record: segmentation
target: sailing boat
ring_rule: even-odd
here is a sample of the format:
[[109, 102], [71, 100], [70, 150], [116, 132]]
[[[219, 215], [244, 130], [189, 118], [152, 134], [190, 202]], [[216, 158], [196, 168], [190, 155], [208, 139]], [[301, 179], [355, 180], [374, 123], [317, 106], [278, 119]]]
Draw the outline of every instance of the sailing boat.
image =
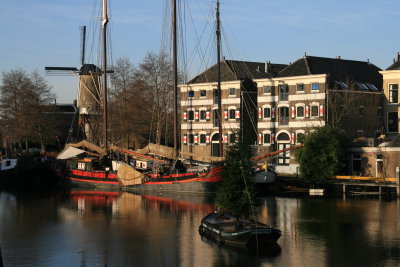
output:
[[[92, 64], [83, 64], [79, 72], [80, 78], [80, 107], [80, 114], [85, 118], [92, 117], [99, 118], [98, 113], [91, 108], [96, 101], [102, 107], [103, 113], [102, 127], [103, 129], [103, 147], [100, 147], [86, 140], [80, 142], [75, 144], [67, 144], [64, 150], [56, 158], [62, 162], [55, 165], [54, 170], [57, 175], [70, 181], [72, 185], [104, 187], [110, 187], [118, 189], [118, 183], [116, 173], [111, 167], [108, 157], [108, 146], [107, 129], [108, 125], [107, 118], [107, 60], [106, 28], [108, 21], [107, 0], [102, 0], [102, 7], [102, 70]], [[102, 76], [102, 93], [98, 92], [98, 97], [95, 96], [96, 90], [91, 86], [97, 87], [100, 82], [100, 76]], [[54, 70], [72, 70], [67, 68], [64, 69], [59, 67]], [[86, 129], [87, 133], [86, 136], [93, 133]], [[52, 68], [47, 67], [46, 70], [52, 70]], [[91, 97], [92, 100], [87, 100]]]
[[[216, 165], [201, 163], [196, 164], [192, 161], [188, 164], [184, 164], [185, 159], [181, 158], [182, 152], [179, 156], [178, 125], [178, 106], [177, 102], [178, 96], [177, 44], [177, 7], [176, 0], [174, 0], [172, 9], [173, 13], [172, 19], [173, 27], [173, 55], [174, 77], [174, 149], [158, 145], [150, 144], [141, 151], [132, 151], [115, 147], [110, 148], [115, 152], [122, 153], [131, 157], [130, 165], [122, 163], [120, 164], [117, 175], [119, 184], [123, 190], [133, 192], [146, 190], [153, 191], [186, 192], [195, 193], [207, 193], [215, 191], [221, 179], [222, 166], [220, 163]], [[209, 157], [210, 161], [219, 162], [223, 162], [222, 131], [221, 120], [219, 120], [220, 157]], [[219, 43], [220, 39], [219, 20], [219, 3], [218, 1], [217, 16], [218, 66], [220, 65], [220, 47]], [[219, 93], [219, 110], [220, 118], [222, 113], [221, 104], [221, 93]], [[220, 70], [218, 73], [219, 80], [217, 89], [221, 90], [220, 75]], [[150, 158], [142, 152], [159, 156]], [[173, 160], [171, 163], [164, 161], [165, 158]], [[186, 153], [186, 156], [191, 157], [190, 153]], [[168, 165], [167, 169], [163, 168]], [[149, 170], [157, 170], [155, 172]]]

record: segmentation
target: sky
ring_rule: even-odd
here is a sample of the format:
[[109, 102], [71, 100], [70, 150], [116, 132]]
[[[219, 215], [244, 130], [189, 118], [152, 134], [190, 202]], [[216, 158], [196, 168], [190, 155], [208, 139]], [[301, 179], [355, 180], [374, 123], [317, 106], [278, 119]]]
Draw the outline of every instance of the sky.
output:
[[[223, 56], [228, 59], [289, 64], [305, 55], [316, 56], [357, 60], [370, 62], [383, 69], [392, 64], [393, 59], [400, 50], [400, 0], [337, 0], [333, 1], [319, 0], [281, 0], [277, 1], [263, 0], [221, 0], [221, 19], [223, 27]], [[47, 75], [44, 71], [44, 66], [69, 66], [80, 67], [80, 43], [79, 26], [87, 25], [89, 33], [93, 33], [93, 21], [99, 18], [93, 12], [95, 5], [99, 5], [100, 0], [0, 0], [0, 23], [1, 27], [0, 50], [0, 73], [20, 68], [29, 73], [36, 70], [44, 77], [57, 96], [57, 103], [71, 103], [76, 97], [78, 82], [74, 75], [62, 76]], [[108, 0], [110, 7], [110, 31], [112, 62], [120, 58], [127, 58], [135, 65], [139, 64], [149, 52], [158, 53], [162, 44], [166, 42], [163, 33], [163, 25], [166, 0]], [[181, 9], [185, 11], [185, 32], [186, 39], [181, 43], [185, 43], [189, 77], [192, 77], [214, 63], [206, 56], [213, 31], [213, 12], [217, 0], [181, 0]], [[98, 37], [88, 36], [88, 51]], [[87, 58], [86, 63], [92, 63], [94, 55]], [[199, 56], [200, 49], [204, 55]]]

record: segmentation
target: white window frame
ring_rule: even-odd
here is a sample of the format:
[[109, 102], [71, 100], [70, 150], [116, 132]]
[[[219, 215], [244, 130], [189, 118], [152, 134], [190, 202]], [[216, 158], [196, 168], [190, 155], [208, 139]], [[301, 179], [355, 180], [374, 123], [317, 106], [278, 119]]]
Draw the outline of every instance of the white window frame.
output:
[[[263, 105], [262, 108], [262, 119], [267, 120], [271, 120], [272, 116], [272, 109], [271, 105]], [[264, 117], [264, 109], [266, 109], [269, 108], [270, 110], [270, 117]]]
[[[271, 85], [263, 85], [262, 90], [262, 95], [271, 95], [272, 87]], [[269, 87], [270, 89], [270, 91], [265, 93], [264, 90], [265, 87]]]
[[295, 133], [295, 142], [296, 144], [300, 144], [299, 140], [298, 135], [301, 134], [305, 135], [305, 130], [296, 130]]
[[[311, 82], [310, 86], [311, 92], [319, 92], [320, 90], [320, 83], [316, 82]], [[318, 85], [318, 89], [313, 89], [313, 85], [316, 84]]]
[[[195, 110], [193, 108], [189, 108], [188, 110], [187, 108], [187, 121], [191, 121], [191, 122], [195, 121]], [[193, 112], [193, 119], [189, 119], [189, 112], [193, 111], [191, 112]]]
[[[207, 90], [205, 89], [200, 89], [199, 92], [199, 98], [202, 98], [203, 99], [207, 97]], [[203, 91], [205, 91], [205, 96], [202, 96], [201, 93]]]
[[[235, 106], [229, 106], [228, 109], [228, 121], [236, 121], [236, 113], [237, 107]], [[233, 111], [234, 109], [234, 114], [235, 114], [234, 118], [231, 118], [230, 114], [232, 109]]]
[[[311, 103], [309, 112], [310, 118], [318, 118], [319, 116], [319, 112], [320, 104], [315, 102], [314, 102], [312, 103]], [[317, 115], [314, 116], [312, 113], [313, 107], [317, 107]]]
[[[207, 114], [206, 115], [207, 111], [207, 108], [203, 107], [201, 108], [199, 108], [199, 121], [202, 122], [206, 122], [207, 118], [206, 120]], [[201, 112], [204, 111], [205, 113], [205, 119], [201, 119]]]
[[[261, 136], [262, 140], [262, 146], [271, 146], [272, 143], [271, 142], [272, 134], [270, 130], [265, 130], [263, 131], [262, 132], [262, 138]], [[269, 143], [265, 143], [264, 140], [265, 142], [264, 136], [265, 134], [269, 134], [270, 135], [270, 139]]]
[[[198, 144], [201, 146], [205, 146], [207, 141], [207, 133], [204, 131], [202, 131], [198, 133]], [[201, 143], [201, 135], [204, 135], [205, 137], [204, 143]]]
[[[307, 106], [303, 103], [297, 103], [299, 104], [295, 104], [296, 112], [295, 110], [296, 114], [296, 119], [304, 119], [305, 117], [306, 109], [305, 111], [306, 107], [304, 106]], [[298, 116], [298, 113], [297, 108], [298, 108], [301, 107], [303, 108], [303, 116]]]
[[[305, 84], [303, 83], [297, 83], [296, 86], [296, 93], [300, 94], [304, 94], [305, 92]], [[298, 90], [300, 84], [301, 85], [303, 86], [303, 90]]]
[[[237, 93], [236, 92], [237, 89], [232, 87], [230, 88], [228, 88], [228, 96], [231, 97], [236, 97]], [[234, 90], [234, 94], [231, 94], [231, 90]]]
[[[398, 104], [399, 102], [399, 84], [391, 83], [393, 84], [388, 84], [388, 92], [389, 104]], [[390, 88], [394, 85], [398, 86], [397, 87], [397, 89], [395, 89], [397, 92], [397, 102], [393, 102], [393, 96], [392, 91], [394, 91], [394, 90]]]

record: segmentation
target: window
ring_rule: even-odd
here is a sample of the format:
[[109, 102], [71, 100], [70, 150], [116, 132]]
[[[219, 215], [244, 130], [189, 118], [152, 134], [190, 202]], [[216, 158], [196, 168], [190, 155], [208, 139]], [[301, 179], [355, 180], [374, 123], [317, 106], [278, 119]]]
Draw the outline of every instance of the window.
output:
[[191, 89], [188, 93], [189, 98], [190, 97], [194, 97], [194, 91], [192, 90]]
[[219, 90], [215, 89], [213, 91], [214, 104], [218, 104], [219, 103], [218, 98], [218, 94], [219, 96], [218, 91]]
[[361, 155], [353, 154], [352, 157], [352, 171], [355, 172], [360, 173], [361, 171]]
[[236, 96], [236, 89], [234, 88], [229, 88], [229, 96]]
[[312, 106], [311, 107], [311, 117], [317, 117], [319, 114], [319, 107], [315, 105], [314, 105]]
[[305, 134], [300, 132], [298, 133], [296, 133], [296, 143], [300, 143], [304, 141]]
[[338, 89], [343, 89], [344, 90], [348, 88], [346, 84], [344, 82], [340, 81], [335, 81], [335, 85], [336, 84]]
[[364, 84], [359, 82], [357, 82], [357, 84], [361, 91], [362, 90], [369, 91], [368, 87]]
[[235, 119], [235, 111], [237, 110], [233, 109], [230, 109], [229, 112], [229, 117], [230, 121], [231, 119]]
[[304, 106], [298, 106], [296, 109], [296, 111], [297, 117], [302, 118], [304, 118]]
[[213, 127], [218, 127], [219, 125], [219, 117], [218, 110], [213, 110]]
[[389, 84], [389, 103], [398, 103], [398, 84]]
[[206, 94], [206, 90], [200, 90], [200, 97], [206, 97], [207, 93]]
[[271, 140], [271, 134], [269, 133], [264, 133], [263, 136], [263, 143], [266, 144], [270, 144]]
[[263, 118], [269, 118], [267, 119], [271, 118], [271, 108], [269, 107], [267, 107], [263, 109]]
[[206, 135], [204, 134], [200, 134], [200, 144], [205, 144], [206, 142]]
[[398, 112], [388, 112], [388, 132], [398, 132]]
[[280, 85], [279, 86], [279, 100], [282, 101], [288, 101], [289, 88], [287, 84], [282, 84]]
[[189, 134], [188, 137], [188, 142], [189, 144], [193, 144], [194, 142], [194, 135], [193, 134]]
[[312, 83], [311, 85], [311, 89], [314, 90], [319, 90], [319, 83]]
[[304, 92], [304, 84], [302, 83], [300, 83], [296, 85], [297, 92]]
[[206, 110], [200, 110], [200, 120], [206, 120]]
[[271, 86], [263, 86], [263, 92], [262, 90], [263, 94], [270, 94], [271, 92]]
[[236, 141], [236, 135], [234, 133], [230, 133], [232, 134], [229, 134], [229, 143], [235, 143]]
[[288, 125], [289, 123], [289, 107], [280, 107], [279, 110], [279, 124], [282, 125]]
[[188, 113], [188, 120], [194, 120], [194, 111], [193, 110], [189, 110]]
[[377, 87], [374, 85], [370, 83], [366, 83], [366, 84], [370, 90], [375, 91], [379, 91]]

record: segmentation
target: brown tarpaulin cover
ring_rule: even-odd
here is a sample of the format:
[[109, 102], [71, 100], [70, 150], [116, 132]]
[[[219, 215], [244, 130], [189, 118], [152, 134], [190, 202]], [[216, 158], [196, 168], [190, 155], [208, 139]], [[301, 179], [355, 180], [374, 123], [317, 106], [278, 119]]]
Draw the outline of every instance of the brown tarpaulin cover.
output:
[[105, 149], [101, 148], [98, 146], [86, 140], [82, 140], [81, 142], [75, 143], [70, 143], [66, 145], [66, 146], [78, 148], [80, 147], [84, 147], [90, 150], [95, 152], [101, 156], [103, 156], [107, 155], [107, 151]]
[[142, 183], [142, 179], [146, 176], [144, 174], [136, 170], [130, 166], [124, 163], [121, 163], [119, 167], [117, 172], [118, 182], [120, 186], [127, 186], [131, 185], [140, 184]]

